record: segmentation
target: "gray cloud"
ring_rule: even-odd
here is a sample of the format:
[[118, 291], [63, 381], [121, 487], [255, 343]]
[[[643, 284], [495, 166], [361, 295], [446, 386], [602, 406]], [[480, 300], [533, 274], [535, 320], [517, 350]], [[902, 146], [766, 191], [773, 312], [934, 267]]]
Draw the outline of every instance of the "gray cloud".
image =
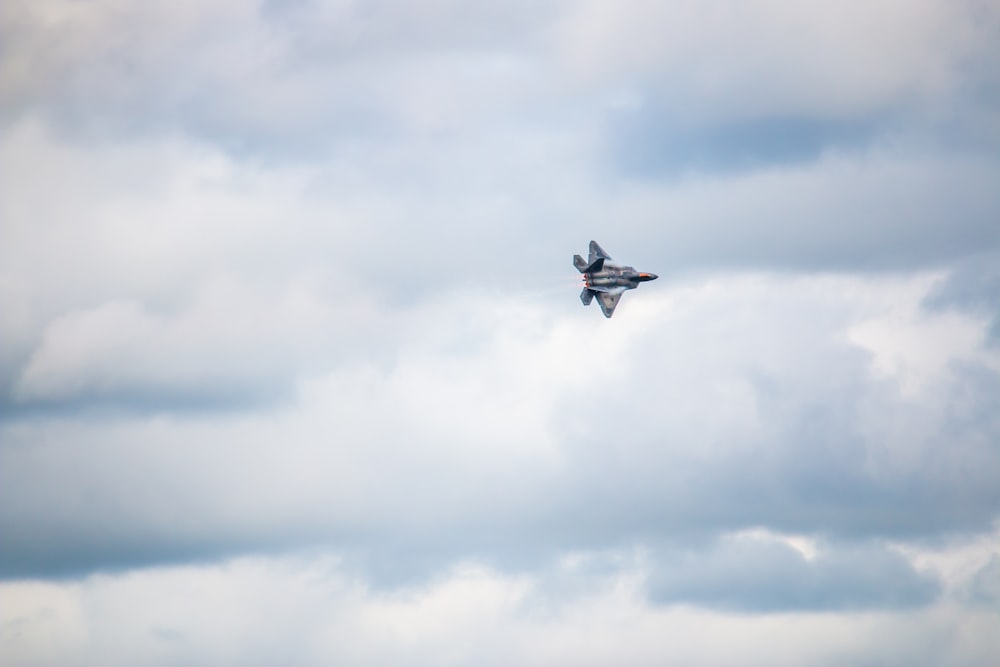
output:
[[[593, 2], [571, 7], [553, 3], [480, 3], [475, 8], [449, 1], [416, 11], [407, 3], [233, 2], [202, 6], [140, 8], [110, 0], [83, 8], [61, 2], [52, 6], [53, 21], [31, 3], [7, 3], [3, 76], [8, 120], [40, 113], [61, 129], [93, 138], [183, 132], [241, 155], [265, 160], [320, 159], [383, 144], [453, 137], [465, 142], [513, 128], [536, 127], [549, 136], [571, 123], [580, 137], [601, 131], [609, 108], [639, 100], [643, 113], [611, 116], [616, 157], [633, 176], [636, 168], [725, 168], [812, 158], [831, 146], [934, 136], [963, 140], [966, 146], [996, 145], [990, 92], [996, 88], [993, 45], [1000, 19], [979, 3], [926, 1], [916, 10], [887, 7], [830, 11], [821, 19], [789, 2], [765, 2], [752, 8], [625, 5], [612, 9]], [[691, 39], [691, 22], [702, 27], [699, 39]]]
[[[258, 643], [233, 629], [230, 642], [287, 657], [287, 636], [310, 636], [301, 663], [456, 663], [455, 653], [402, 641], [375, 658], [316, 625], [351, 627], [379, 647], [386, 627], [457, 627], [471, 599], [501, 620], [471, 634], [507, 648], [506, 636], [522, 638], [500, 662], [657, 664], [665, 627], [680, 663], [741, 664], [752, 642], [720, 650], [686, 635], [788, 637], [787, 622], [816, 631], [795, 650], [759, 663], [993, 664], [996, 646], [969, 635], [992, 624], [993, 565], [925, 567], [930, 546], [960, 550], [991, 540], [1000, 514], [1000, 363], [996, 357], [998, 212], [996, 9], [979, 2], [850, 3], [820, 8], [779, 0], [750, 3], [433, 3], [220, 2], [138, 6], [120, 0], [57, 2], [0, 5], [0, 390], [0, 586], [17, 602], [0, 635], [0, 663], [72, 663], [71, 652], [137, 664], [151, 641], [167, 662], [210, 663], [218, 627], [174, 599], [174, 583], [206, 591], [216, 619], [228, 619], [234, 590], [269, 588], [232, 606], [295, 610]], [[611, 322], [578, 306], [579, 277], [568, 261], [590, 238], [661, 279], [627, 297]], [[51, 655], [33, 638], [51, 630], [33, 604], [72, 598], [51, 617], [104, 629], [106, 645], [60, 643]], [[607, 654], [565, 630], [605, 631]], [[294, 590], [320, 590], [303, 607], [280, 597], [290, 580]], [[556, 642], [585, 646], [582, 661], [539, 639], [539, 627]], [[862, 635], [845, 654], [841, 627]], [[166, 600], [188, 614], [160, 613]], [[524, 591], [515, 601], [491, 592]]]
[[975, 573], [970, 586], [970, 595], [973, 601], [990, 607], [994, 609], [1000, 609], [1000, 556], [993, 555], [987, 563]]
[[[208, 560], [239, 552], [271, 553], [304, 548], [333, 548], [344, 555], [346, 566], [377, 586], [399, 586], [434, 576], [449, 564], [473, 558], [510, 571], [543, 569], [565, 552], [615, 550], [664, 540], [703, 540], [715, 534], [759, 525], [787, 533], [836, 536], [843, 542], [888, 538], [917, 541], [989, 530], [1000, 505], [995, 483], [1000, 463], [991, 447], [999, 426], [991, 408], [1000, 389], [996, 372], [948, 365], [914, 397], [903, 396], [895, 379], [872, 377], [872, 357], [841, 339], [858, 310], [880, 318], [882, 299], [899, 299], [896, 287], [859, 301], [852, 283], [792, 282], [732, 278], [726, 285], [675, 287], [661, 296], [649, 291], [644, 324], [641, 299], [623, 306], [623, 315], [641, 318], [631, 329], [592, 329], [593, 340], [579, 336], [593, 321], [550, 313], [548, 302], [502, 301], [511, 319], [492, 314], [497, 303], [474, 298], [444, 303], [433, 318], [415, 311], [391, 365], [345, 367], [300, 388], [295, 400], [277, 410], [186, 419], [25, 421], [8, 425], [4, 433], [2, 480], [4, 533], [17, 537], [2, 547], [5, 577], [44, 576], [189, 559]], [[844, 564], [814, 574], [828, 584]], [[891, 587], [867, 602], [889, 605]], [[924, 292], [910, 289], [908, 298], [918, 309]]]
[[656, 178], [694, 171], [707, 172], [748, 170], [774, 164], [793, 164], [813, 162], [832, 151], [856, 151], [872, 142], [877, 135], [877, 124], [871, 121], [855, 122], [833, 122], [825, 119], [804, 117], [752, 119], [706, 127], [688, 127], [671, 118], [668, 111], [649, 110], [640, 112], [614, 114], [610, 123], [610, 157], [626, 172], [639, 178]]
[[940, 585], [932, 576], [918, 574], [905, 558], [876, 547], [833, 548], [809, 559], [788, 545], [776, 541], [743, 537], [731, 539], [704, 551], [657, 554], [648, 586], [650, 598], [659, 604], [684, 603], [745, 612], [768, 611], [857, 609], [923, 606], [933, 602], [939, 593]]
[[942, 283], [928, 296], [926, 303], [928, 307], [938, 309], [957, 308], [987, 316], [991, 321], [989, 329], [990, 340], [996, 345], [1000, 340], [1000, 267], [1000, 255], [993, 248], [970, 256], [958, 264], [949, 274], [947, 280]]

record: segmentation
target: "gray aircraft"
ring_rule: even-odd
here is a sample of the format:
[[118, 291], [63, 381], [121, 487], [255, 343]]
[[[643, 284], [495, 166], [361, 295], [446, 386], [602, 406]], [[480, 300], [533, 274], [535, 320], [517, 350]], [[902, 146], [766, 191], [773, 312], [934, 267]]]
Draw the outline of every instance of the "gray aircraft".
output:
[[633, 267], [613, 263], [610, 256], [592, 239], [589, 246], [589, 259], [585, 261], [580, 255], [574, 255], [574, 265], [583, 274], [584, 286], [580, 299], [586, 307], [596, 296], [606, 319], [611, 317], [623, 293], [627, 290], [634, 289], [642, 282], [654, 280], [659, 276], [655, 274], [636, 271]]

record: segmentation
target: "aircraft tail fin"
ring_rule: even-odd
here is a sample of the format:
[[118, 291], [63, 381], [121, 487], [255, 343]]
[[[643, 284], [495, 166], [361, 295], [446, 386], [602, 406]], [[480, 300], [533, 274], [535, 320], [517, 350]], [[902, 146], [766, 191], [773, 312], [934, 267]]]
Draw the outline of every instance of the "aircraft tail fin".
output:
[[595, 292], [585, 287], [580, 294], [580, 298], [584, 306], [589, 306], [595, 295]]
[[591, 260], [589, 263], [579, 255], [574, 255], [574, 266], [582, 273], [587, 273], [598, 272], [602, 270], [605, 259], [609, 259], [603, 255], [596, 256], [592, 249], [591, 254]]
[[589, 247], [589, 258], [591, 262], [598, 258], [611, 259], [611, 258], [596, 241], [591, 240]]

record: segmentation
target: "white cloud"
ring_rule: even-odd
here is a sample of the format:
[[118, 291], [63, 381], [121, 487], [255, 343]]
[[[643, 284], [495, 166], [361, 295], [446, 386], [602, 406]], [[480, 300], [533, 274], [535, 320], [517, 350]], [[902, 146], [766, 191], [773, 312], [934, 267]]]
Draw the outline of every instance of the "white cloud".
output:
[[[566, 257], [591, 235], [634, 262], [665, 275], [716, 266], [871, 267], [937, 264], [994, 242], [995, 166], [977, 159], [946, 159], [879, 153], [862, 158], [831, 156], [814, 165], [660, 184], [638, 184], [613, 191], [587, 187], [597, 175], [578, 165], [587, 154], [558, 136], [543, 139], [551, 161], [544, 173], [561, 172], [543, 194], [511, 155], [501, 154], [478, 174], [476, 150], [449, 142], [407, 183], [422, 149], [413, 146], [306, 167], [249, 164], [177, 137], [98, 147], [67, 145], [35, 122], [13, 126], [0, 143], [0, 165], [13, 187], [0, 205], [4, 220], [0, 250], [0, 297], [8, 317], [3, 318], [5, 373], [22, 400], [71, 399], [97, 381], [105, 396], [135, 389], [183, 388], [206, 379], [199, 395], [222, 395], [235, 385], [253, 383], [290, 387], [309, 357], [315, 364], [306, 375], [321, 373], [346, 353], [342, 347], [385, 345], [395, 305], [410, 307], [455, 290], [554, 296], [574, 289]], [[540, 208], [553, 211], [541, 236], [534, 231]], [[940, 222], [956, 214], [954, 200], [962, 200], [954, 225]], [[612, 231], [602, 221], [622, 221]]]
[[[533, 578], [511, 577], [477, 567], [459, 567], [430, 585], [388, 594], [369, 591], [339, 573], [335, 560], [320, 558], [242, 559], [218, 565], [147, 570], [114, 577], [96, 576], [75, 584], [4, 584], [4, 634], [0, 649], [5, 664], [117, 665], [200, 664], [268, 664], [279, 658], [303, 665], [346, 663], [358, 665], [507, 664], [546, 665], [561, 664], [602, 665], [623, 661], [644, 665], [826, 665], [838, 660], [896, 662], [918, 665], [974, 666], [988, 663], [1000, 649], [993, 631], [995, 614], [943, 604], [922, 612], [749, 616], [720, 614], [681, 607], [651, 608], [642, 601], [634, 571], [592, 581], [588, 596], [538, 607], [539, 582]], [[41, 632], [46, 636], [43, 647], [31, 644]]]
[[[891, 1], [808, 8], [786, 2], [581, 4], [338, 2], [55, 2], [0, 6], [0, 311], [0, 572], [2, 664], [484, 664], [988, 664], [997, 661], [994, 612], [1000, 374], [989, 334], [991, 261], [997, 247], [996, 9], [987, 2]], [[579, 279], [568, 260], [591, 239], [662, 279], [626, 296], [612, 321], [578, 305]]]
[[[848, 340], [848, 332], [890, 303], [917, 298], [930, 284], [924, 277], [883, 280], [740, 276], [692, 285], [648, 286], [628, 296], [612, 322], [584, 309], [553, 310], [546, 300], [472, 293], [421, 304], [380, 321], [395, 328], [363, 347], [357, 342], [341, 357], [310, 338], [294, 341], [314, 324], [330, 326], [320, 307], [308, 321], [286, 316], [272, 333], [257, 326], [248, 338], [229, 332], [242, 321], [223, 308], [207, 308], [193, 321], [154, 320], [122, 304], [61, 324], [24, 372], [22, 390], [92, 396], [116, 381], [125, 394], [166, 391], [194, 397], [219, 378], [244, 393], [286, 375], [294, 379], [284, 403], [247, 412], [176, 412], [162, 396], [143, 411], [112, 420], [73, 415], [56, 421], [25, 419], [5, 427], [1, 492], [5, 498], [4, 529], [21, 537], [7, 546], [12, 572], [29, 572], [40, 551], [60, 543], [58, 568], [126, 567], [165, 558], [293, 549], [305, 544], [335, 544], [352, 553], [409, 548], [431, 571], [466, 555], [501, 563], [543, 562], [573, 549], [621, 546], [661, 535], [761, 526], [786, 534], [934, 535], [943, 530], [975, 530], [996, 511], [990, 475], [999, 467], [987, 440], [995, 425], [976, 417], [991, 399], [989, 386], [953, 397], [965, 376], [941, 376], [914, 397], [870, 375], [869, 357]], [[923, 486], [950, 497], [924, 508]], [[954, 353], [977, 358], [981, 336]], [[285, 356], [284, 344], [305, 345], [305, 357]], [[90, 533], [110, 520], [103, 542], [91, 543]]]
[[[890, 378], [899, 383], [902, 394], [911, 396], [927, 389], [936, 390], [943, 382], [942, 375], [953, 372], [959, 364], [973, 364], [1000, 370], [1000, 356], [985, 346], [987, 321], [956, 312], [926, 312], [921, 306], [931, 286], [916, 284], [912, 292], [894, 295], [892, 301], [885, 304], [884, 311], [874, 318], [855, 325], [848, 333], [849, 339], [872, 354], [872, 371], [877, 377]], [[939, 282], [939, 277], [931, 279]]]
[[999, 17], [982, 3], [933, 0], [857, 2], [818, 6], [780, 0], [747, 3], [715, 2], [684, 2], [654, 3], [640, 1], [612, 3], [590, 2], [563, 17], [555, 34], [561, 58], [576, 78], [592, 85], [595, 79], [606, 85], [613, 81], [649, 84], [661, 97], [668, 116], [689, 126], [742, 117], [811, 115], [828, 118], [879, 113], [901, 105], [934, 104], [933, 99], [953, 93], [966, 83], [966, 62], [986, 55]]

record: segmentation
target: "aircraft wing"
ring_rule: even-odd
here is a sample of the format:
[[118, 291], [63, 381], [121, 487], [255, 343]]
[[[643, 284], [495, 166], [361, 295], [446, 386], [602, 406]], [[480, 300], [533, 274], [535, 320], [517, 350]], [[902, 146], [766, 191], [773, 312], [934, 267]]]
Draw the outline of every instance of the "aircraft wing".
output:
[[624, 291], [610, 292], [612, 291], [600, 291], [595, 294], [599, 303], [603, 313], [606, 318], [610, 318], [615, 310]]

